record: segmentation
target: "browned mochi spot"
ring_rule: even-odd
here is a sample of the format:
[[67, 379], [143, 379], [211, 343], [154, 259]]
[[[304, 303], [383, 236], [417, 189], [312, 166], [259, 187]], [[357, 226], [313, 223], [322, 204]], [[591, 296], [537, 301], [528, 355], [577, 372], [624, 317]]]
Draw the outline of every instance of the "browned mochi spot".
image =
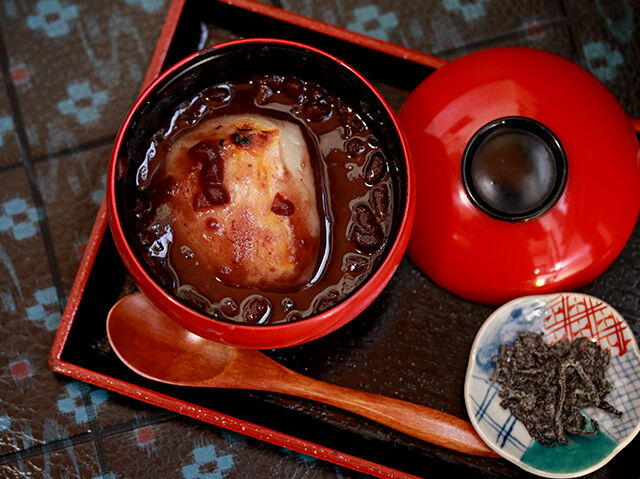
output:
[[281, 121], [257, 115], [230, 115], [203, 122], [176, 141], [167, 154], [165, 174], [174, 178], [174, 190], [167, 201], [173, 216], [174, 242], [187, 245], [193, 252], [196, 260], [211, 276], [203, 280], [201, 272], [182, 269], [180, 281], [196, 286], [203, 281], [210, 282], [212, 277], [229, 285], [246, 288], [253, 287], [269, 291], [295, 290], [309, 282], [317, 265], [320, 243], [320, 216], [317, 208], [315, 182], [309, 154], [299, 126], [291, 122]]

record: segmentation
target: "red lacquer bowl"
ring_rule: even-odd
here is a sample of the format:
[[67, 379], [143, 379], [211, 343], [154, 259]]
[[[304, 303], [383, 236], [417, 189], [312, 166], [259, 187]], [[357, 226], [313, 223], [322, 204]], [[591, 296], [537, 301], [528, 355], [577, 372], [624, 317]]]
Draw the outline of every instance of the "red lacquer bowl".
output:
[[499, 304], [519, 296], [577, 289], [598, 277], [620, 253], [635, 225], [640, 205], [640, 168], [637, 139], [630, 120], [611, 93], [592, 75], [569, 61], [550, 53], [524, 48], [501, 48], [478, 52], [451, 62], [427, 78], [407, 99], [399, 114], [400, 122], [410, 144], [418, 183], [416, 220], [408, 251], [413, 262], [438, 284], [456, 294], [480, 303]]
[[[269, 39], [251, 39], [224, 43], [190, 56], [167, 70], [143, 92], [127, 116], [117, 136], [110, 160], [107, 183], [107, 202], [110, 226], [118, 251], [137, 286], [159, 309], [185, 328], [200, 336], [234, 346], [264, 349], [292, 346], [313, 340], [332, 332], [357, 316], [377, 297], [393, 275], [406, 249], [412, 225], [415, 207], [414, 179], [407, 146], [394, 114], [383, 98], [367, 80], [341, 60], [317, 49], [293, 42]], [[293, 74], [318, 83], [344, 99], [348, 104], [356, 105], [389, 153], [389, 167], [396, 191], [391, 235], [385, 255], [375, 272], [346, 299], [322, 313], [292, 323], [253, 326], [213, 319], [192, 309], [163, 289], [154, 279], [131, 245], [123, 218], [122, 181], [134, 181], [127, 176], [136, 173], [131, 163], [142, 160], [152, 134], [158, 130], [158, 126], [181, 102], [207, 87], [223, 81], [232, 81], [266, 73]]]

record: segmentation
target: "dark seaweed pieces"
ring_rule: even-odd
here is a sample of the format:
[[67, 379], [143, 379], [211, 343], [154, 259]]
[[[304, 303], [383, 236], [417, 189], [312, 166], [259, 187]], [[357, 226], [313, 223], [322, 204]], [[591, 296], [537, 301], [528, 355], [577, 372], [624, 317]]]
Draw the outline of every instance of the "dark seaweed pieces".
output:
[[612, 390], [612, 386], [605, 378], [605, 371], [610, 359], [609, 352], [602, 349], [597, 343], [587, 338], [578, 338], [573, 341], [563, 340], [551, 346], [543, 342], [542, 333], [520, 332], [513, 346], [504, 344], [500, 346], [500, 353], [492, 358], [497, 369], [490, 380], [500, 383], [499, 395], [502, 407], [508, 410], [523, 423], [532, 437], [543, 445], [567, 444], [566, 434], [594, 434], [600, 429], [597, 421], [591, 420], [591, 428], [587, 428], [586, 418], [580, 413], [580, 407], [595, 406], [619, 418], [623, 414], [605, 401], [605, 396]]

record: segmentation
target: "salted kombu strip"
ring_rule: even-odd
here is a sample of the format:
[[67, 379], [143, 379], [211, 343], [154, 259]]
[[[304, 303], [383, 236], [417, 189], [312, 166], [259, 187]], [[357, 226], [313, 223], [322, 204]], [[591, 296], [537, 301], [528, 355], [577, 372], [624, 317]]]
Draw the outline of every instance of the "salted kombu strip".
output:
[[578, 338], [573, 341], [562, 340], [549, 347], [543, 340], [542, 333], [521, 332], [513, 345], [501, 344], [499, 354], [492, 359], [497, 369], [490, 380], [500, 383], [499, 397], [501, 406], [508, 410], [524, 424], [532, 437], [542, 444], [550, 446], [567, 443], [566, 434], [594, 434], [600, 429], [596, 420], [590, 420], [592, 426], [588, 429], [586, 418], [580, 413], [580, 408], [595, 406], [619, 418], [623, 414], [605, 401], [605, 396], [612, 390], [612, 386], [605, 378], [605, 371], [610, 359], [609, 352], [601, 348], [596, 342], [586, 338]]

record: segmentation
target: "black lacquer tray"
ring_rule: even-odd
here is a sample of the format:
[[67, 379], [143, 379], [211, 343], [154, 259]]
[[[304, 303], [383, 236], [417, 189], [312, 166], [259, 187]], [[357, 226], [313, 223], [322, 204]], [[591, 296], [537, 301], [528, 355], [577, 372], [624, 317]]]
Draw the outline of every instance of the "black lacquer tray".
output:
[[[478, 458], [455, 453], [420, 441], [331, 407], [273, 394], [236, 391], [217, 391], [164, 386], [147, 380], [129, 371], [110, 349], [105, 332], [106, 315], [115, 301], [136, 290], [118, 255], [109, 230], [104, 205], [100, 211], [51, 355], [51, 365], [57, 371], [132, 397], [380, 477], [441, 477], [452, 475], [468, 477], [518, 477], [526, 474], [504, 460]], [[365, 312], [345, 327], [324, 338], [302, 346], [270, 351], [266, 353], [293, 370], [321, 380], [429, 406], [462, 418], [467, 418], [462, 395], [468, 356], [476, 331], [493, 309], [452, 296], [433, 283], [405, 258], [387, 288]], [[208, 45], [242, 37], [266, 37], [285, 38], [321, 48], [345, 60], [375, 84], [396, 111], [411, 90], [444, 61], [370, 39], [249, 1], [207, 2], [176, 0], [173, 4], [146, 81], [180, 59]], [[606, 300], [624, 315], [637, 337], [640, 329], [638, 271], [640, 263], [640, 231], [637, 227], [621, 257], [596, 281], [583, 291]], [[636, 439], [607, 466], [592, 477], [628, 477], [636, 471], [640, 442]]]

